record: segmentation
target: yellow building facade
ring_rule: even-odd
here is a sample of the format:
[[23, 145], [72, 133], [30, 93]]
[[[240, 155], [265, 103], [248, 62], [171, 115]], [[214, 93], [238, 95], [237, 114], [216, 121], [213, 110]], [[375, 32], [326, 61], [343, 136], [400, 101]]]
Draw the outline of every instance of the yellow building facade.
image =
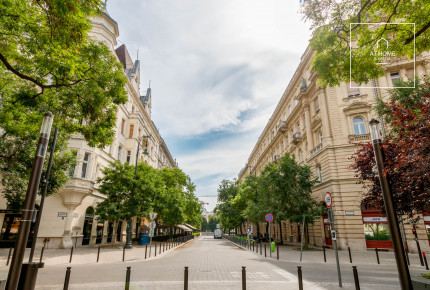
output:
[[[414, 70], [414, 62], [405, 60], [387, 68], [385, 75], [357, 88], [351, 88], [349, 83], [342, 83], [336, 87], [320, 88], [317, 83], [318, 75], [311, 70], [313, 52], [308, 48], [303, 55], [297, 69], [253, 149], [244, 168], [240, 172], [238, 177], [240, 181], [250, 174], [259, 174], [269, 162], [274, 162], [287, 153], [294, 155], [299, 163], [309, 166], [320, 182], [312, 188], [313, 198], [322, 202], [327, 191], [333, 196], [333, 207], [338, 245], [342, 248], [350, 247], [354, 250], [365, 250], [371, 248], [392, 248], [390, 241], [372, 241], [371, 228], [388, 229], [386, 219], [380, 212], [370, 208], [362, 208], [361, 204], [363, 189], [349, 167], [351, 163], [350, 157], [358, 148], [353, 143], [370, 142], [369, 121], [373, 118], [378, 118], [376, 112], [372, 110], [379, 98], [386, 99], [388, 90], [380, 87], [392, 87], [396, 79], [414, 78], [414, 72], [420, 78], [430, 74], [430, 57], [428, 53], [416, 58]], [[330, 227], [327, 216], [323, 216], [309, 227], [309, 243], [318, 246], [331, 246]], [[282, 236], [284, 242], [293, 243], [300, 241], [300, 225], [282, 221]], [[417, 231], [422, 251], [429, 251], [429, 241], [427, 236], [430, 226], [430, 217], [421, 216]], [[417, 251], [411, 225], [405, 224], [407, 244], [411, 252]], [[280, 241], [280, 227], [275, 223], [271, 235]], [[263, 222], [259, 228], [263, 234], [267, 228]]]

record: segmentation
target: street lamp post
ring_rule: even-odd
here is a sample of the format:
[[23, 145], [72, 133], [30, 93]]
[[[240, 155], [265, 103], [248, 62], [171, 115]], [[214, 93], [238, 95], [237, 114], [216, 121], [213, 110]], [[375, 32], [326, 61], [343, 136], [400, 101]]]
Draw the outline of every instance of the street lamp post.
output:
[[390, 232], [392, 239], [393, 247], [395, 255], [398, 273], [402, 290], [412, 289], [412, 284], [402, 241], [395, 207], [388, 178], [387, 178], [384, 165], [384, 155], [379, 128], [379, 121], [373, 119], [369, 122], [370, 126], [370, 129], [373, 145], [376, 163], [386, 211]]
[[20, 222], [19, 229], [11, 264], [8, 275], [6, 287], [7, 290], [15, 290], [17, 289], [26, 247], [30, 230], [31, 223], [33, 219], [35, 202], [36, 197], [39, 186], [45, 155], [46, 155], [53, 118], [52, 113], [48, 112], [44, 116], [40, 132], [39, 139], [28, 185]]
[[[141, 139], [145, 138], [149, 138], [151, 136], [142, 136], [142, 138], [137, 140], [137, 148], [135, 164], [135, 172], [132, 190], [131, 195], [131, 199], [130, 212], [129, 221], [127, 227], [126, 244], [125, 242], [124, 248], [127, 249], [131, 249], [132, 247], [132, 223], [134, 204], [134, 196], [136, 184], [137, 176], [137, 166], [140, 146], [140, 143]], [[146, 149], [143, 154], [148, 154]]]

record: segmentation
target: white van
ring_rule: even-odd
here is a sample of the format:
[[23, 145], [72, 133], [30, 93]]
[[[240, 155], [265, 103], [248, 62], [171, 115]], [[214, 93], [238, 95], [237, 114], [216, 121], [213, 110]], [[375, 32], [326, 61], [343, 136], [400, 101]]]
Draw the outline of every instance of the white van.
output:
[[214, 239], [220, 238], [221, 240], [222, 236], [222, 231], [220, 229], [216, 229], [214, 232]]

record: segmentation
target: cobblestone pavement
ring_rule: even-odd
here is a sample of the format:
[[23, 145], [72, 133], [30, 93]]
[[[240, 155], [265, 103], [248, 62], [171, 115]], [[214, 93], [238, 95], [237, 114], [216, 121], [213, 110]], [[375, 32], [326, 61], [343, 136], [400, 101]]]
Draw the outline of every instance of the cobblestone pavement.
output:
[[[242, 266], [246, 266], [247, 289], [298, 289], [297, 274], [297, 266], [301, 265], [303, 269], [304, 289], [339, 289], [333, 250], [327, 250], [327, 263], [324, 263], [322, 251], [303, 252], [303, 262], [299, 262], [300, 252], [291, 247], [281, 247], [279, 261], [276, 260], [276, 253], [270, 258], [255, 252], [238, 247], [226, 240], [216, 240], [211, 237], [202, 237], [189, 243], [159, 254], [159, 244], [157, 248], [157, 258], [152, 251], [151, 258], [144, 259], [145, 247], [134, 247], [126, 252], [126, 261], [122, 263], [122, 250], [118, 248], [102, 248], [99, 263], [96, 262], [97, 248], [88, 247], [75, 249], [72, 262], [68, 264], [70, 250], [47, 250], [45, 254], [45, 267], [39, 270], [37, 289], [63, 289], [65, 271], [68, 266], [72, 266], [70, 289], [124, 289], [124, 285], [127, 265], [131, 267], [131, 289], [183, 289], [184, 266], [189, 266], [189, 289], [241, 289]], [[381, 265], [376, 264], [375, 252], [352, 252], [353, 264], [349, 263], [348, 251], [340, 251], [340, 258], [342, 270], [343, 289], [354, 289], [351, 265], [357, 265], [360, 278], [361, 289], [373, 289], [384, 290], [399, 289], [393, 252], [380, 253]], [[0, 257], [0, 278], [5, 279], [9, 267], [5, 267], [8, 250], [1, 249]], [[417, 255], [411, 255], [411, 273], [415, 275], [426, 271], [420, 266]]]

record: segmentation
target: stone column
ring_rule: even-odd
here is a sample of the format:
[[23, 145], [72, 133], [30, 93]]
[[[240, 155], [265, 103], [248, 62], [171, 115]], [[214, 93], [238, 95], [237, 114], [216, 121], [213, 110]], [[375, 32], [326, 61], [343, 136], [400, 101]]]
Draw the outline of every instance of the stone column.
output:
[[84, 198], [92, 193], [92, 187], [93, 183], [91, 181], [78, 179], [73, 179], [69, 181], [69, 182], [61, 192], [60, 194], [62, 198], [63, 202], [67, 209], [67, 215], [61, 244], [61, 248], [70, 248], [73, 246], [72, 235], [73, 213], [77, 206], [79, 206]]
[[[308, 145], [308, 149], [311, 150], [314, 148], [314, 144], [313, 139], [311, 127], [311, 121], [310, 108], [309, 104], [305, 104], [304, 106], [304, 110], [305, 116], [307, 141]], [[308, 153], [307, 151], [306, 153]]]
[[328, 113], [328, 109], [326, 105], [326, 97], [325, 90], [323, 89], [319, 89], [318, 92], [318, 100], [320, 111], [322, 123], [322, 127], [323, 141], [326, 145], [331, 145], [332, 143], [331, 131]]

